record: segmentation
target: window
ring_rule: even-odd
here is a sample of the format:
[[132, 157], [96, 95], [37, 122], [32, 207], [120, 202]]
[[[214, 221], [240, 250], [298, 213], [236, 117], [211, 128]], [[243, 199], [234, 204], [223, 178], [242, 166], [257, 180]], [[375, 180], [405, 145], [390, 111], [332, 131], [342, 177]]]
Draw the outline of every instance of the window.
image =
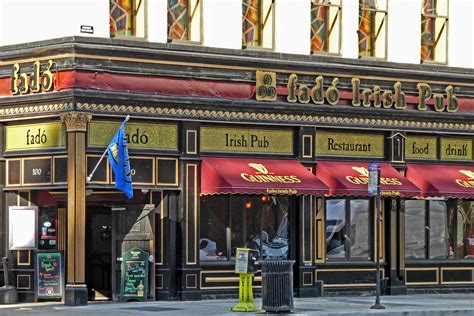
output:
[[172, 41], [182, 41], [201, 42], [201, 21], [202, 11], [201, 0], [168, 0], [168, 39]]
[[145, 8], [144, 0], [110, 0], [110, 31], [111, 37], [122, 36], [128, 36], [145, 37]]
[[274, 0], [242, 0], [242, 21], [243, 25], [242, 42], [242, 47], [269, 48], [273, 48], [274, 9], [273, 11], [274, 4]]
[[368, 57], [385, 58], [386, 56], [387, 14], [387, 0], [359, 0], [359, 28], [358, 32], [359, 46], [359, 57]]
[[423, 0], [423, 4], [421, 16], [421, 61], [431, 61], [443, 63], [447, 63], [447, 34], [448, 12], [448, 0]]
[[454, 215], [454, 204], [444, 201], [422, 200], [410, 200], [405, 202], [405, 257], [408, 259], [430, 259], [453, 258], [455, 254], [455, 250], [453, 247], [455, 238], [454, 228], [456, 224], [456, 219]]
[[371, 202], [367, 199], [331, 199], [326, 201], [326, 252], [328, 260], [370, 260], [372, 255], [371, 242], [370, 238], [371, 234], [371, 222], [370, 218]]
[[41, 207], [39, 211], [38, 224], [39, 227], [38, 232], [39, 236], [38, 249], [57, 249], [57, 221], [56, 216], [57, 212], [55, 207]]
[[289, 258], [289, 220], [290, 198], [286, 196], [207, 196], [201, 198], [200, 229], [200, 261], [227, 261], [233, 259], [236, 247], [244, 247], [256, 249], [262, 252], [264, 258]]
[[456, 229], [455, 243], [454, 252], [457, 259], [465, 258], [474, 259], [474, 201], [459, 200], [456, 209], [456, 221], [455, 225]]
[[322, 52], [339, 54], [340, 50], [341, 8], [341, 0], [312, 0], [311, 5], [311, 52], [316, 53]]

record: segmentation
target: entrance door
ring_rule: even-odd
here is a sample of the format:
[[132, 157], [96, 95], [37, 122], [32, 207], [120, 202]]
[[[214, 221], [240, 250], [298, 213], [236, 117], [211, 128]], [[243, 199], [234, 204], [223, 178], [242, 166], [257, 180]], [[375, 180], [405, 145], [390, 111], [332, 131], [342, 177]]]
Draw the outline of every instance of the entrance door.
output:
[[111, 269], [112, 257], [111, 230], [112, 221], [110, 208], [106, 207], [95, 207], [93, 208], [88, 208], [88, 219], [89, 223], [87, 226], [89, 231], [87, 233], [88, 238], [87, 253], [87, 267], [86, 280], [89, 293], [89, 299], [93, 300], [110, 299], [112, 296], [112, 267]]
[[[131, 206], [112, 208], [112, 257], [114, 260], [114, 272], [112, 278], [112, 288], [114, 289], [113, 298], [115, 301], [120, 299], [121, 279], [121, 258], [123, 253], [134, 247], [137, 247], [147, 252], [151, 255], [154, 253], [154, 236], [153, 229], [154, 205], [134, 205]], [[154, 295], [154, 285], [152, 281], [148, 286], [149, 292], [149, 297]], [[154, 271], [154, 261], [150, 265], [149, 273], [153, 277]], [[154, 280], [151, 276], [148, 280]]]

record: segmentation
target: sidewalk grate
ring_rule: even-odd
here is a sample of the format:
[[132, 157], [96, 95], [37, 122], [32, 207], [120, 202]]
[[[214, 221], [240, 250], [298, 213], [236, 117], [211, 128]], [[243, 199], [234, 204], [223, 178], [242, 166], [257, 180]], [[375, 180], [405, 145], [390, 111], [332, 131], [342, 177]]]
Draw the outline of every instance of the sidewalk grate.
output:
[[153, 306], [143, 306], [141, 307], [132, 307], [122, 308], [120, 309], [127, 310], [143, 311], [148, 312], [160, 312], [175, 311], [179, 311], [184, 309], [176, 308], [163, 307]]

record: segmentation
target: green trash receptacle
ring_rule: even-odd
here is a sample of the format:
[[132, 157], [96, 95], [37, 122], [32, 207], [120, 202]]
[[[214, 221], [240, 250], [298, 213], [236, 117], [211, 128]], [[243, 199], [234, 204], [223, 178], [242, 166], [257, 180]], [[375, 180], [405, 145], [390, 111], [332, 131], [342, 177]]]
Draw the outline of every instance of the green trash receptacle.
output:
[[261, 266], [262, 284], [262, 309], [268, 312], [288, 312], [294, 310], [293, 289], [293, 265], [295, 261], [291, 260], [271, 259], [266, 259], [259, 262]]

